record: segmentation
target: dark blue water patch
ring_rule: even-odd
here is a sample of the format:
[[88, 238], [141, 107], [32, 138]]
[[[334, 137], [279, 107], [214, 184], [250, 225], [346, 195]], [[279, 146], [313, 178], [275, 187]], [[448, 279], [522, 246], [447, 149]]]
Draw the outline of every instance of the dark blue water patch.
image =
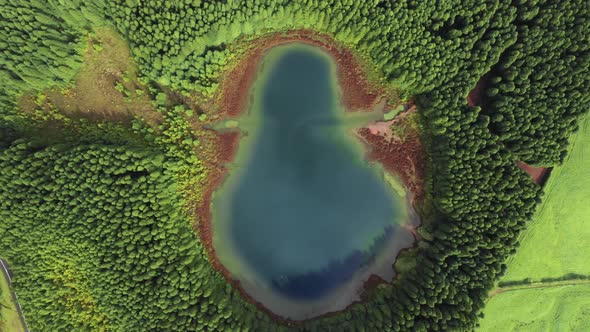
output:
[[369, 265], [374, 261], [375, 257], [383, 248], [386, 244], [388, 240], [393, 234], [395, 228], [388, 226], [383, 235], [378, 238], [375, 243], [369, 250], [365, 251], [356, 250], [342, 261], [332, 261], [326, 268], [316, 272], [311, 272], [303, 275], [287, 276], [278, 280], [271, 280], [272, 287], [278, 292], [293, 299], [300, 300], [311, 300], [319, 298], [325, 295], [336, 288], [350, 281], [359, 270]]
[[352, 279], [353, 276], [367, 260], [367, 255], [360, 251], [356, 251], [341, 262], [331, 262], [326, 269], [318, 272], [312, 272], [302, 275], [287, 277], [281, 280], [271, 280], [273, 288], [280, 293], [294, 299], [305, 300], [316, 299], [328, 293], [338, 286], [343, 284]]

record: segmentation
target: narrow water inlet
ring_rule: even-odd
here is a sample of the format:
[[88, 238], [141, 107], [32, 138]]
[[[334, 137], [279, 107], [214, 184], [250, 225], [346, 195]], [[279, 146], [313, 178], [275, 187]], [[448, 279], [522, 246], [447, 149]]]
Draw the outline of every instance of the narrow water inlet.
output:
[[373, 273], [387, 280], [393, 277], [392, 265], [399, 251], [412, 245], [414, 238], [406, 225], [416, 223], [404, 192], [384, 179], [383, 168], [365, 161], [364, 145], [349, 132], [340, 101], [340, 91], [334, 60], [320, 48], [298, 43], [272, 48], [262, 60], [256, 80], [251, 90], [251, 103], [243, 121], [231, 124], [246, 133], [242, 138], [227, 179], [214, 195], [212, 206], [213, 245], [220, 261], [250, 296], [274, 313], [290, 319], [306, 319], [342, 309], [358, 298], [363, 282]]

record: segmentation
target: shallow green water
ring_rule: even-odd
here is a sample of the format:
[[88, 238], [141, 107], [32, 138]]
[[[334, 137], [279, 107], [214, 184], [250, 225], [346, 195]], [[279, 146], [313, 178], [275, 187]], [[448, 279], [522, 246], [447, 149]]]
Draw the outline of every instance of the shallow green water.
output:
[[[405, 199], [384, 180], [382, 170], [364, 160], [364, 148], [358, 139], [346, 131], [333, 59], [315, 47], [299, 44], [290, 44], [274, 48], [265, 56], [252, 93], [252, 100], [247, 118], [248, 128], [240, 128], [245, 133], [228, 179], [215, 195], [213, 203], [214, 244], [219, 259], [253, 297], [275, 312], [295, 319], [319, 314], [333, 309], [334, 297], [347, 304], [353, 300], [342, 300], [358, 290], [359, 277], [377, 263], [391, 270], [392, 259], [402, 247], [408, 247], [413, 241], [413, 235], [403, 226], [409, 218]], [[314, 311], [301, 314], [297, 307], [311, 304], [316, 305]], [[322, 301], [329, 301], [333, 306], [322, 306]]]

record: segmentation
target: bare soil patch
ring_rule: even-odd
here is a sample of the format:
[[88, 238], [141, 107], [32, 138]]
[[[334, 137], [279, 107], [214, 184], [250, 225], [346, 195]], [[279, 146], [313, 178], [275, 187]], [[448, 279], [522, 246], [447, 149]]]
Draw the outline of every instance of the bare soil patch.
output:
[[525, 171], [525, 172], [529, 174], [534, 182], [542, 186], [550, 172], [550, 168], [538, 167], [532, 166], [520, 161], [517, 161], [516, 163], [518, 167]]
[[399, 114], [391, 121], [376, 122], [358, 130], [357, 133], [369, 147], [369, 160], [381, 163], [387, 172], [399, 176], [407, 190], [411, 193], [413, 205], [424, 198], [424, 181], [426, 161], [425, 154], [420, 138], [420, 134], [415, 124], [414, 118], [416, 110], [415, 106], [408, 105], [407, 110]]
[[160, 123], [161, 115], [155, 111], [150, 101], [147, 89], [138, 82], [137, 68], [126, 42], [121, 36], [112, 29], [101, 28], [96, 30], [95, 35], [88, 35], [88, 46], [83, 56], [84, 63], [76, 77], [74, 85], [67, 89], [52, 88], [37, 95], [25, 95], [20, 102], [21, 109], [26, 112], [59, 110], [60, 113], [72, 118], [82, 118], [92, 121], [113, 120], [119, 122], [128, 122], [135, 116], [143, 117], [150, 124]]

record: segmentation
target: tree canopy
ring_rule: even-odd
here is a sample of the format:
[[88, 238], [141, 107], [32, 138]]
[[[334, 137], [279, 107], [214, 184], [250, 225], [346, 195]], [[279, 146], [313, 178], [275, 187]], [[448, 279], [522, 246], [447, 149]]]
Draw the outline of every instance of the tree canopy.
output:
[[[117, 0], [0, 0], [0, 183], [0, 256], [8, 260], [15, 273], [14, 286], [32, 331], [278, 331], [460, 331], [474, 329], [489, 291], [505, 269], [505, 260], [518, 248], [518, 238], [542, 197], [542, 189], [516, 166], [516, 160], [547, 167], [560, 163], [567, 152], [568, 137], [577, 127], [577, 119], [590, 108], [590, 39], [590, 6], [584, 0], [474, 1], [239, 0], [215, 1]], [[191, 205], [185, 194], [185, 180], [208, 175], [201, 162], [208, 157], [193, 152], [206, 139], [190, 129], [193, 112], [180, 103], [177, 96], [211, 97], [218, 90], [220, 77], [244, 52], [237, 46], [267, 34], [305, 29], [330, 36], [341, 46], [347, 47], [382, 77], [379, 83], [398, 90], [403, 100], [415, 100], [430, 165], [428, 195], [436, 209], [428, 233], [417, 245], [414, 268], [405, 271], [390, 285], [379, 285], [368, 301], [353, 304], [344, 312], [290, 325], [272, 319], [241, 296], [212, 265], [193, 225]], [[54, 87], [64, 88], [73, 83], [81, 65], [89, 33], [102, 26], [113, 26], [127, 39], [155, 108], [162, 114], [161, 124], [153, 128], [137, 117], [130, 125], [96, 123], [56, 116], [40, 119], [20, 111], [20, 97]], [[486, 73], [483, 103], [470, 108], [465, 98]], [[48, 140], [47, 129], [53, 125], [63, 131], [61, 138]]]

